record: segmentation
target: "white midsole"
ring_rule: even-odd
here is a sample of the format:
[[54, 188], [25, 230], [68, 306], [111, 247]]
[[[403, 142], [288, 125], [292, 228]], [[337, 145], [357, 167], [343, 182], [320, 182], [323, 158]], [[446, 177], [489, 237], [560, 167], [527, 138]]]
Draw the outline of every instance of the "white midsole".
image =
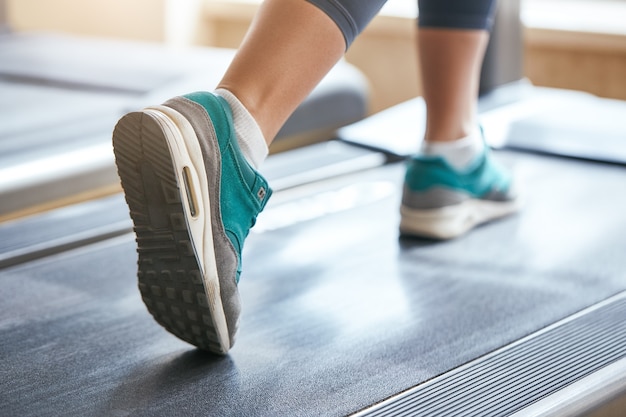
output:
[[470, 199], [456, 205], [434, 209], [412, 209], [402, 204], [400, 211], [401, 215], [400, 230], [404, 233], [442, 239], [449, 239], [462, 235], [474, 227], [485, 222], [511, 214], [519, 209], [519, 202], [515, 200], [510, 202], [500, 202], [474, 199]]
[[191, 177], [190, 186], [194, 187], [193, 192], [198, 197], [195, 217], [191, 215], [191, 209], [186, 195], [181, 191], [181, 200], [186, 213], [185, 217], [190, 234], [191, 242], [202, 271], [202, 275], [217, 336], [223, 351], [227, 352], [230, 348], [230, 342], [227, 324], [220, 294], [220, 287], [213, 243], [213, 235], [211, 221], [207, 221], [210, 217], [211, 205], [208, 190], [208, 181], [200, 145], [194, 130], [190, 123], [182, 114], [171, 108], [164, 106], [151, 106], [143, 111], [156, 119], [163, 129], [171, 153], [179, 188], [183, 189], [186, 183], [183, 172], [184, 168], [188, 167]]

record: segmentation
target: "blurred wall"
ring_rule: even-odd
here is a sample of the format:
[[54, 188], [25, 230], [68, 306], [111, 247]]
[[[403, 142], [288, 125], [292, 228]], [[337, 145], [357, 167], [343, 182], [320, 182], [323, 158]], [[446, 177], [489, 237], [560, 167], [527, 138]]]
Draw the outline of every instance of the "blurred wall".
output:
[[83, 35], [157, 41], [165, 41], [165, 0], [6, 0], [9, 22], [14, 30], [23, 31], [56, 31], [73, 33]]
[[[17, 30], [39, 30], [60, 31], [77, 34], [162, 42], [179, 45], [194, 44], [234, 48], [239, 45], [257, 8], [254, 2], [236, 2], [200, 0], [7, 0], [9, 23]], [[626, 99], [626, 34], [609, 33], [526, 27], [524, 38], [524, 74], [536, 85], [582, 90], [605, 97]], [[346, 55], [346, 59], [362, 70], [372, 83], [372, 111], [374, 112], [419, 95], [421, 91], [415, 47], [413, 42], [415, 27], [414, 20], [395, 16], [378, 16], [356, 41]]]

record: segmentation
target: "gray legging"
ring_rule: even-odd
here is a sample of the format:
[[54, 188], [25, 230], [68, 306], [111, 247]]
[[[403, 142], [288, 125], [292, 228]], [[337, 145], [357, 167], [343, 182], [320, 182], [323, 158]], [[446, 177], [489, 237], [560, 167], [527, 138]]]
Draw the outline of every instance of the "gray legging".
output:
[[[490, 30], [492, 23], [495, 0], [418, 0], [419, 14], [418, 23], [420, 27], [439, 27], [448, 28]], [[330, 18], [334, 20], [342, 32], [346, 41], [346, 50], [383, 6], [386, 0], [307, 0], [325, 12]]]

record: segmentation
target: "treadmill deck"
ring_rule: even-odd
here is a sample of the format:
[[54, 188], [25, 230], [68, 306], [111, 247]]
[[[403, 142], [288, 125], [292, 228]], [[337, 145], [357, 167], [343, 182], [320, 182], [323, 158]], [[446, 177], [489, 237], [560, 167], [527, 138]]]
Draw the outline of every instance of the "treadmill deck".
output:
[[[396, 163], [277, 192], [246, 242], [240, 287], [244, 311], [238, 339], [229, 356], [218, 357], [200, 352], [169, 334], [153, 321], [141, 302], [136, 285], [136, 255], [132, 233], [0, 269], [0, 295], [0, 401], [4, 414], [26, 416], [69, 415], [217, 415], [337, 416], [355, 413], [408, 389], [422, 385], [499, 350], [515, 345], [518, 341], [626, 290], [623, 250], [626, 245], [626, 196], [621, 192], [626, 176], [623, 167], [500, 151], [499, 158], [514, 169], [525, 189], [525, 206], [522, 213], [478, 228], [463, 238], [445, 242], [398, 238], [398, 207], [404, 166]], [[619, 320], [614, 334], [625, 331]], [[625, 347], [613, 354], [626, 358]]]

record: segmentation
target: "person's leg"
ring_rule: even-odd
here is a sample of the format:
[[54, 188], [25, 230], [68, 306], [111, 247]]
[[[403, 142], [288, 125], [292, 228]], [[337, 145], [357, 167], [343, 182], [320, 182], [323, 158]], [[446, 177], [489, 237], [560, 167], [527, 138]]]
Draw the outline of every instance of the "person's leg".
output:
[[424, 139], [429, 142], [450, 141], [469, 136], [476, 128], [476, 105], [482, 59], [490, 34], [485, 30], [459, 30], [422, 27], [418, 31], [418, 47], [424, 99], [427, 105], [427, 121]]
[[269, 145], [288, 117], [343, 55], [354, 39], [387, 0], [341, 0], [337, 1], [321, 0], [267, 0], [262, 5], [232, 63], [218, 87], [231, 91], [247, 109], [259, 125]]
[[420, 15], [418, 22], [417, 43], [422, 80], [423, 94], [427, 107], [426, 141], [451, 141], [470, 135], [476, 129], [476, 104], [478, 93], [480, 72], [485, 50], [488, 42], [495, 0], [419, 0]]
[[479, 224], [517, 211], [517, 200], [508, 173], [494, 162], [482, 137], [476, 115], [480, 70], [489, 35], [495, 0], [419, 0], [419, 28], [417, 38], [422, 76], [423, 92], [427, 110], [427, 125], [423, 144], [419, 154], [409, 160], [402, 200], [400, 229], [402, 234], [445, 239], [460, 236]]
[[202, 349], [224, 354], [232, 347], [238, 325], [240, 306], [237, 284], [241, 273], [241, 256], [244, 240], [271, 194], [268, 184], [256, 169], [267, 154], [267, 147], [289, 115], [339, 59], [355, 37], [384, 4], [385, 0], [265, 0], [234, 60], [214, 93], [198, 92], [172, 99], [161, 105], [128, 114], [119, 121], [113, 133], [113, 140], [116, 162], [137, 238], [139, 288], [146, 306], [157, 321], [175, 335]]
[[346, 48], [345, 40], [338, 26], [321, 10], [309, 2], [300, 0], [270, 0], [263, 3], [232, 63], [218, 86], [232, 92], [247, 109], [259, 125], [268, 144], [271, 142], [288, 117], [343, 55]]

